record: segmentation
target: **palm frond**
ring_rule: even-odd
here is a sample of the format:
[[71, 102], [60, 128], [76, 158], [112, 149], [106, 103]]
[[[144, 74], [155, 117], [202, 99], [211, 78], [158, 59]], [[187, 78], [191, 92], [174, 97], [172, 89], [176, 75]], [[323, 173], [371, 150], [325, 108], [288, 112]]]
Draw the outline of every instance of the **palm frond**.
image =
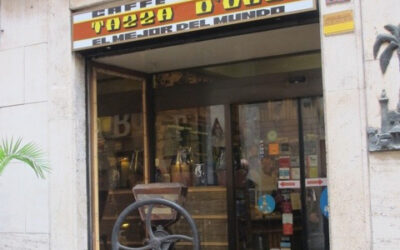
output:
[[379, 34], [376, 39], [375, 43], [374, 44], [373, 50], [374, 58], [376, 59], [378, 55], [378, 53], [381, 47], [384, 43], [389, 43], [393, 42], [396, 43], [400, 43], [400, 40], [399, 42], [397, 38], [392, 35], [383, 34]]
[[5, 167], [9, 164], [11, 160], [18, 160], [23, 162], [32, 168], [36, 175], [41, 178], [45, 177], [44, 173], [50, 171], [48, 164], [44, 157], [44, 153], [38, 146], [31, 142], [21, 147], [22, 139], [18, 139], [15, 143], [13, 139], [9, 140], [3, 140], [0, 146], [0, 175], [4, 171]]
[[399, 47], [399, 45], [395, 43], [391, 42], [386, 48], [383, 52], [380, 57], [380, 66], [383, 73], [387, 72], [386, 71], [393, 54]]
[[400, 39], [400, 25], [398, 26], [390, 24], [386, 25], [385, 24], [384, 28], [397, 38]]

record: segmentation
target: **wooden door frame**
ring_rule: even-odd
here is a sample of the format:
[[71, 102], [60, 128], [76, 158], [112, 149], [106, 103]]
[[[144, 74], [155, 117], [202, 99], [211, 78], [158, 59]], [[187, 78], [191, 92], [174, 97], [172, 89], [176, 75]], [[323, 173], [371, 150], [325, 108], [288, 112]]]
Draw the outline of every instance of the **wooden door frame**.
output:
[[98, 112], [97, 107], [97, 75], [100, 73], [111, 75], [123, 78], [141, 81], [142, 85], [142, 95], [143, 133], [144, 151], [143, 155], [144, 165], [144, 182], [149, 183], [152, 178], [151, 164], [152, 152], [150, 148], [150, 144], [153, 140], [150, 132], [151, 130], [152, 109], [151, 104], [151, 92], [152, 90], [151, 83], [147, 74], [140, 72], [99, 63], [91, 61], [92, 62], [88, 62], [88, 106], [87, 110], [88, 114], [89, 146], [89, 167], [88, 190], [90, 194], [89, 197], [89, 240], [91, 245], [91, 249], [96, 250], [100, 250], [100, 240], [99, 203], [98, 169], [98, 141], [97, 132], [98, 128], [97, 119]]

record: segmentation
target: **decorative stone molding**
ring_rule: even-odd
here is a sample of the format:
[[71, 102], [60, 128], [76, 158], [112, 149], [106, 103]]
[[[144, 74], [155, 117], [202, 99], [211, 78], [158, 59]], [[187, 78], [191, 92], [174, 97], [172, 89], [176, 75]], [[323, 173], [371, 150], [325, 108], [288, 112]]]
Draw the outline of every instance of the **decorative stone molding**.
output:
[[[383, 91], [379, 100], [381, 111], [381, 128], [373, 128], [369, 127], [367, 131], [368, 139], [369, 151], [377, 151], [400, 150], [400, 90], [399, 93], [399, 98], [396, 111], [392, 111], [388, 109], [388, 104], [389, 100], [384, 89]], [[381, 54], [379, 60], [382, 74], [385, 74], [390, 61], [395, 52], [398, 56], [399, 61], [400, 59], [400, 25], [397, 26], [393, 25], [387, 25], [383, 27], [392, 34], [379, 34], [373, 48], [374, 57], [377, 58], [379, 50], [383, 44], [388, 44], [387, 46]]]
[[400, 150], [400, 112], [399, 105], [396, 111], [392, 111], [388, 109], [388, 104], [389, 100], [386, 94], [386, 90], [382, 90], [381, 98], [379, 99], [381, 111], [381, 128], [373, 128], [369, 127], [367, 131], [368, 137], [369, 151], [377, 151], [396, 150]]

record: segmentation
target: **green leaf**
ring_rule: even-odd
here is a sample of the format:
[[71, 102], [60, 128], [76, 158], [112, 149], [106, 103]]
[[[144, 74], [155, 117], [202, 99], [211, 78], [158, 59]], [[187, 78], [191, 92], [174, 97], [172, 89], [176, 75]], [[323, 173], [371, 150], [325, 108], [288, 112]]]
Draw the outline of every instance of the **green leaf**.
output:
[[39, 147], [33, 143], [29, 143], [21, 146], [22, 140], [21, 138], [17, 139], [15, 144], [13, 138], [10, 140], [3, 140], [0, 146], [0, 175], [4, 170], [7, 165], [13, 160], [17, 160], [21, 161], [31, 167], [37, 176], [41, 178], [45, 178], [45, 173], [51, 171], [46, 160], [45, 160], [43, 151]]

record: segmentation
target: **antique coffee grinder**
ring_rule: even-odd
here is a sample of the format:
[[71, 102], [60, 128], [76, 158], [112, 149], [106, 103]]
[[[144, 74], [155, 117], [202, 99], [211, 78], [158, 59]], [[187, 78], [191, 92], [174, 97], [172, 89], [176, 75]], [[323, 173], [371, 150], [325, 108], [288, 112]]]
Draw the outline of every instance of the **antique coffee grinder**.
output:
[[[176, 241], [187, 241], [192, 243], [194, 250], [200, 250], [200, 244], [198, 231], [194, 221], [186, 210], [181, 206], [185, 197], [187, 188], [179, 183], [153, 183], [151, 184], [139, 184], [134, 187], [133, 191], [136, 201], [123, 210], [117, 219], [113, 227], [111, 240], [112, 250], [142, 250], [146, 249], [161, 250], [165, 250], [172, 249]], [[139, 210], [141, 220], [145, 222], [145, 227], [147, 238], [144, 246], [138, 247], [130, 247], [122, 245], [118, 238], [123, 223], [127, 216], [136, 210]], [[186, 235], [174, 234], [170, 234], [167, 230], [168, 227], [180, 219], [181, 215], [188, 223], [191, 230], [192, 237]], [[155, 229], [153, 232], [153, 226]]]

